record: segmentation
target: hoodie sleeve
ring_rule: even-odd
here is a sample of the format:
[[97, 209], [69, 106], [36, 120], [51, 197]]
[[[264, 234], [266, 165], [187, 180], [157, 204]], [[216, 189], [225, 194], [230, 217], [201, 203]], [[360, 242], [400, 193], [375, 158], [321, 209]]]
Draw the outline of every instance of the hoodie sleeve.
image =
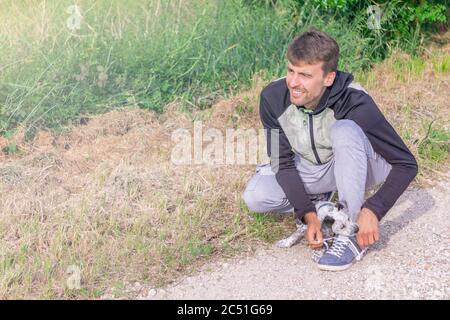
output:
[[307, 195], [303, 182], [296, 168], [294, 159], [295, 155], [290, 144], [275, 115], [276, 112], [266, 99], [263, 92], [260, 97], [260, 117], [266, 133], [267, 145], [267, 153], [270, 158], [272, 171], [274, 172], [277, 181], [281, 187], [290, 203], [294, 208], [295, 217], [301, 219], [307, 212], [316, 211], [314, 205]]
[[370, 208], [375, 214], [380, 221], [405, 190], [416, 175], [418, 171], [418, 166], [415, 158], [397, 133], [383, 115], [371, 97], [362, 91], [349, 89], [348, 101], [344, 104], [353, 106], [344, 114], [339, 114], [339, 111], [335, 110], [336, 118], [349, 119], [354, 121], [362, 128], [376, 153], [382, 156], [386, 161], [392, 165], [392, 169], [381, 187], [373, 196], [366, 200], [362, 207]]

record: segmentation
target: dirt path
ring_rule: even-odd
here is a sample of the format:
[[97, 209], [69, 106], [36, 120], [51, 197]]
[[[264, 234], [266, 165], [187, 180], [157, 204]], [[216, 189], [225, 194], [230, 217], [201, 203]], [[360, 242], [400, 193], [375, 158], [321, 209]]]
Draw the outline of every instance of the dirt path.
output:
[[380, 230], [381, 240], [369, 250], [364, 258], [346, 271], [337, 273], [319, 271], [311, 259], [311, 252], [303, 242], [288, 249], [282, 249], [271, 247], [258, 250], [255, 255], [216, 262], [208, 265], [196, 275], [186, 278], [171, 286], [161, 289], [146, 291], [145, 299], [373, 299], [412, 299], [450, 299], [450, 244], [449, 194], [450, 186], [450, 173], [443, 180], [436, 182], [436, 186], [428, 189], [409, 189], [405, 192], [382, 222]]

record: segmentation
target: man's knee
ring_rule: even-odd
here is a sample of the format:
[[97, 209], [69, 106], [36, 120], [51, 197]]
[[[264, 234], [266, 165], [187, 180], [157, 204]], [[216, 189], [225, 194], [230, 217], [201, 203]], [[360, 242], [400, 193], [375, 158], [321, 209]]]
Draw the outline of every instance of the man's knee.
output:
[[243, 195], [243, 199], [249, 210], [255, 212], [260, 213], [267, 212], [265, 207], [264, 206], [264, 200], [262, 196], [261, 197], [261, 193], [256, 190], [249, 190], [248, 188], [244, 191]]
[[290, 205], [286, 197], [280, 197], [274, 196], [273, 192], [271, 193], [266, 189], [251, 189], [251, 190], [247, 187], [243, 194], [243, 199], [250, 211], [259, 213], [276, 212], [286, 212], [290, 209]]
[[352, 120], [343, 119], [345, 120], [339, 120], [334, 123], [331, 129], [331, 136], [332, 144], [334, 148], [339, 147], [346, 147], [356, 145], [361, 145], [364, 141], [364, 133], [362, 129]]

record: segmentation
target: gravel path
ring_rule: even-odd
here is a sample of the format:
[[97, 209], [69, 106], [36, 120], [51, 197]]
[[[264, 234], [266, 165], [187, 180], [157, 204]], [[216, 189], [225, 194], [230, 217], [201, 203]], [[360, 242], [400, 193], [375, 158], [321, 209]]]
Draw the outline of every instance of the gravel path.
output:
[[437, 182], [435, 187], [427, 189], [409, 189], [404, 193], [381, 223], [380, 232], [380, 241], [370, 249], [362, 260], [345, 271], [336, 273], [319, 271], [311, 259], [311, 252], [303, 241], [288, 249], [272, 247], [259, 250], [252, 256], [220, 261], [208, 265], [196, 275], [183, 279], [178, 283], [163, 289], [152, 289], [140, 298], [149, 299], [450, 299], [450, 218], [450, 174], [445, 179]]

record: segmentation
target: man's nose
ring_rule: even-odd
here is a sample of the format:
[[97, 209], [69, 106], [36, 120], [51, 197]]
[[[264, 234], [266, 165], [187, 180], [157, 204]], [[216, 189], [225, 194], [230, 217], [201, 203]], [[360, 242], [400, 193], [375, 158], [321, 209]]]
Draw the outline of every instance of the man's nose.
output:
[[290, 82], [289, 84], [291, 88], [301, 87], [302, 86], [300, 77], [296, 75], [295, 75], [291, 77]]

